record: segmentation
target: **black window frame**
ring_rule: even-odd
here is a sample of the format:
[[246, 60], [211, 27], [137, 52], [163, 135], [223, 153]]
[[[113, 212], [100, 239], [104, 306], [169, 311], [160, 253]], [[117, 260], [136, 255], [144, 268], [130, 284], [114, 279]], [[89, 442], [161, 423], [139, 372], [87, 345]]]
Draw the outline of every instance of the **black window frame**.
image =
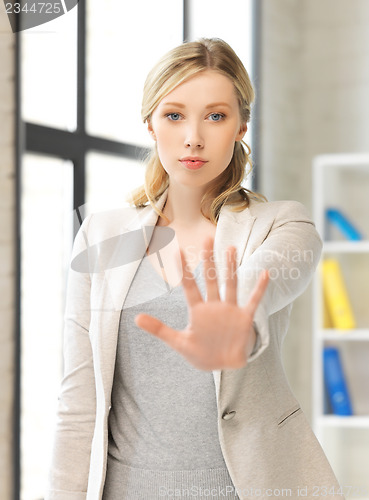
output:
[[[23, 155], [28, 152], [69, 160], [73, 163], [73, 204], [74, 210], [85, 204], [85, 165], [87, 152], [92, 151], [111, 154], [126, 158], [140, 160], [147, 151], [145, 148], [88, 134], [86, 130], [86, 5], [84, 0], [78, 2], [77, 69], [77, 126], [74, 132], [22, 121], [21, 112], [21, 35], [18, 30], [15, 34], [15, 153], [14, 157], [15, 163], [15, 244], [14, 351], [14, 394], [13, 417], [13, 500], [20, 500], [21, 488], [21, 342], [21, 244], [21, 175]], [[254, 85], [258, 91], [256, 95], [260, 96], [260, 67], [259, 63], [261, 32], [261, 0], [252, 0], [252, 24], [253, 28], [252, 43], [252, 65], [251, 72]], [[252, 153], [254, 169], [251, 188], [257, 192], [258, 186], [259, 132], [260, 128], [259, 103], [257, 100], [253, 107], [251, 124], [252, 136]], [[187, 41], [189, 36], [189, 16], [190, 0], [183, 0], [183, 42]], [[74, 233], [79, 229], [75, 226]]]

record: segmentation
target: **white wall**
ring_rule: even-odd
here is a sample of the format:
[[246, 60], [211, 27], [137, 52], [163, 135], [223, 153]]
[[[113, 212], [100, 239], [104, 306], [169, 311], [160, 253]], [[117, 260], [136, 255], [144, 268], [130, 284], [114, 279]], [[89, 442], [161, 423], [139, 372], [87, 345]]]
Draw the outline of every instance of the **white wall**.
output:
[[[312, 188], [311, 164], [313, 156], [323, 153], [369, 151], [369, 2], [364, 0], [263, 0], [262, 19], [263, 25], [261, 58], [262, 86], [260, 98], [261, 112], [261, 154], [260, 169], [261, 190], [270, 199], [296, 199], [305, 204], [311, 212]], [[311, 288], [295, 302], [284, 350], [285, 366], [292, 388], [310, 418], [311, 412]]]
[[12, 498], [11, 492], [12, 480], [11, 470], [12, 460], [12, 434], [13, 380], [14, 373], [13, 360], [13, 330], [14, 302], [13, 298], [14, 288], [14, 197], [14, 160], [13, 155], [14, 133], [14, 101], [13, 97], [14, 87], [14, 64], [13, 60], [14, 48], [14, 39], [5, 11], [3, 2], [0, 6], [0, 147], [0, 326], [0, 379], [1, 383], [0, 400], [0, 498], [6, 500]]

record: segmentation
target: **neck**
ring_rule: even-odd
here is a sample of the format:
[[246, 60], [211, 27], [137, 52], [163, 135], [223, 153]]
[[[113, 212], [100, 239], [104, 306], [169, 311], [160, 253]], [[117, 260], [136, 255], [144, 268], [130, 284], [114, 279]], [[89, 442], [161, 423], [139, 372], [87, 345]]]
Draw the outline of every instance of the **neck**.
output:
[[203, 189], [191, 186], [187, 187], [182, 185], [179, 190], [175, 185], [169, 185], [167, 199], [164, 207], [163, 212], [170, 220], [173, 225], [189, 228], [209, 220], [201, 213], [201, 200], [204, 193]]

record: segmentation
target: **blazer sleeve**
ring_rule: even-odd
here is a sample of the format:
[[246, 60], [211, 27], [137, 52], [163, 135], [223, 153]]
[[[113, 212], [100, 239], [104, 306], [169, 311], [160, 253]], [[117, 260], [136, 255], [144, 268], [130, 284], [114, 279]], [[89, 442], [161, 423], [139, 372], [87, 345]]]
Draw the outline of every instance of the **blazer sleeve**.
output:
[[288, 306], [292, 307], [292, 302], [305, 290], [311, 280], [320, 258], [322, 246], [322, 241], [306, 209], [301, 203], [293, 201], [273, 202], [275, 213], [272, 224], [267, 224], [267, 217], [257, 218], [257, 223], [271, 228], [264, 239], [252, 252], [250, 256], [243, 260], [237, 272], [240, 284], [238, 292], [238, 301], [239, 305], [245, 305], [256, 283], [260, 273], [264, 269], [268, 269], [270, 278], [267, 289], [256, 311], [254, 318], [254, 325], [257, 335], [255, 347], [248, 360], [251, 361], [258, 357], [269, 345], [270, 325], [270, 317]]
[[[56, 429], [54, 440], [51, 466], [49, 472], [48, 490], [46, 494], [46, 500], [80, 500], [86, 498], [92, 438], [94, 430], [96, 409], [96, 401], [95, 384], [91, 344], [89, 336], [90, 312], [90, 273], [76, 272], [70, 267], [68, 277], [64, 333], [64, 373], [58, 400]], [[72, 255], [72, 259], [86, 249], [87, 231], [90, 219], [88, 216], [83, 223], [75, 239]]]

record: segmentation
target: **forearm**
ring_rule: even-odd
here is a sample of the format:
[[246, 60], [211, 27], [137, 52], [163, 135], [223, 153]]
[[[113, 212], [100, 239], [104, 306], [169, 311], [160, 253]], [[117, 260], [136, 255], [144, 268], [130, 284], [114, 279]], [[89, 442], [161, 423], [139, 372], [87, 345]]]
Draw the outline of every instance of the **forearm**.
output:
[[[65, 321], [63, 336], [64, 342], [64, 374], [59, 394], [57, 413], [57, 422], [55, 430], [52, 458], [49, 470], [48, 492], [45, 498], [63, 500], [67, 498], [75, 500], [84, 498], [87, 488], [91, 447], [96, 417], [96, 394], [93, 361], [92, 347], [89, 334], [90, 318], [90, 297], [91, 281], [89, 273], [75, 271], [71, 268], [69, 272], [66, 302]], [[85, 221], [74, 242], [72, 258], [81, 253], [85, 250], [86, 242], [84, 235], [87, 223]]]

